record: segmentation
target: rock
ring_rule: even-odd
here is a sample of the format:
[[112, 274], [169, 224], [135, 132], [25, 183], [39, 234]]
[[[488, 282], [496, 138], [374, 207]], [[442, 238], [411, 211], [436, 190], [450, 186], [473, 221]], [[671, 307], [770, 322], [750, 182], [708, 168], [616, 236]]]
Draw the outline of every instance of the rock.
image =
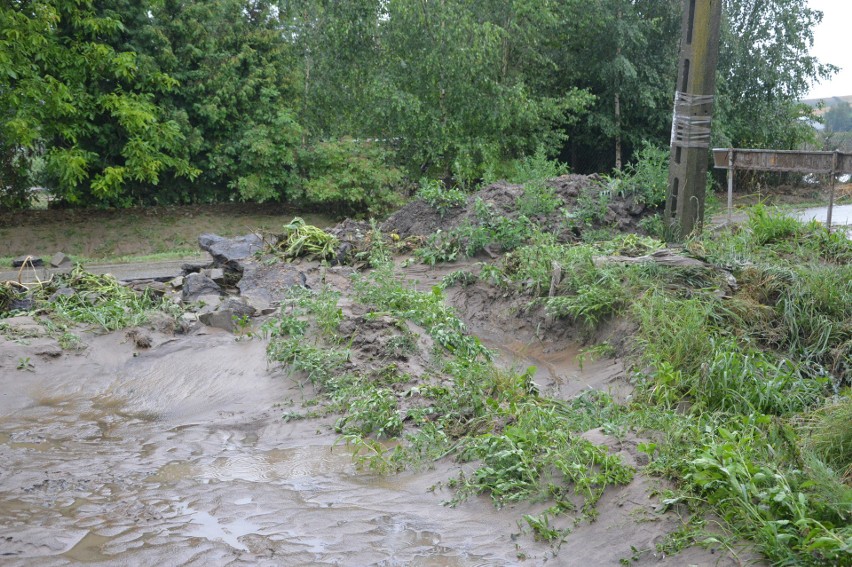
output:
[[212, 312], [218, 310], [221, 305], [223, 300], [221, 296], [217, 295], [201, 295], [194, 302], [195, 306], [194, 310], [199, 314]]
[[32, 311], [35, 307], [35, 303], [32, 297], [26, 297], [19, 299], [13, 299], [7, 303], [7, 311]]
[[245, 264], [242, 277], [237, 286], [240, 292], [240, 296], [246, 299], [259, 311], [268, 307], [273, 303], [284, 298], [289, 289], [296, 286], [307, 287], [307, 279], [304, 273], [292, 264], [274, 265], [269, 266], [251, 262]]
[[43, 259], [42, 258], [30, 255], [22, 255], [12, 260], [12, 267], [17, 268], [23, 267], [26, 262], [27, 267], [40, 267], [44, 265]]
[[72, 297], [76, 294], [75, 290], [69, 287], [58, 288], [48, 299], [48, 302], [52, 303], [56, 301], [61, 297]]
[[257, 310], [244, 299], [236, 297], [229, 297], [221, 305], [220, 310], [230, 310], [235, 314], [239, 316], [254, 316]]
[[236, 329], [241, 319], [254, 315], [255, 309], [240, 298], [228, 298], [222, 304], [218, 310], [200, 314], [198, 320], [206, 325], [212, 327], [220, 328], [227, 331], [232, 332]]
[[263, 249], [263, 241], [258, 235], [250, 234], [229, 239], [213, 234], [204, 234], [199, 237], [199, 246], [212, 255], [217, 266], [224, 267], [237, 271], [244, 271], [242, 262], [257, 252]]
[[72, 263], [71, 258], [61, 252], [58, 252], [51, 258], [50, 265], [55, 268], [59, 268], [70, 267]]
[[198, 273], [205, 269], [211, 267], [211, 264], [206, 262], [195, 262], [193, 263], [186, 263], [182, 264], [181, 268], [184, 275], [191, 273]]
[[205, 275], [215, 282], [219, 284], [223, 284], [225, 279], [225, 274], [223, 269], [219, 268], [211, 268], [203, 271], [204, 275]]
[[127, 331], [125, 335], [128, 340], [132, 341], [137, 348], [142, 349], [147, 349], [151, 347], [153, 343], [151, 336], [142, 329], [135, 328]]
[[155, 280], [146, 280], [144, 281], [136, 282], [131, 285], [132, 289], [140, 293], [148, 292], [158, 297], [164, 296], [166, 291], [166, 284]]
[[183, 277], [185, 276], [177, 276], [168, 282], [168, 283], [171, 287], [175, 289], [179, 289], [183, 287], [185, 278]]
[[197, 301], [200, 296], [207, 295], [212, 295], [219, 296], [222, 292], [220, 286], [203, 274], [191, 273], [184, 278], [182, 293], [182, 298], [185, 303], [191, 303]]

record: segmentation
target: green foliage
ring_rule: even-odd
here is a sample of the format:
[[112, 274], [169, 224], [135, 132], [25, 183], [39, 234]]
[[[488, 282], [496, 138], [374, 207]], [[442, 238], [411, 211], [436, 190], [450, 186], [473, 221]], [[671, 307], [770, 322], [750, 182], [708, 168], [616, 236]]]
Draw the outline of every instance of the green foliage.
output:
[[402, 178], [401, 172], [388, 164], [388, 153], [378, 145], [349, 139], [321, 142], [301, 153], [300, 168], [304, 179], [301, 199], [307, 204], [319, 204], [346, 212], [367, 212], [380, 215], [401, 202], [396, 189]]
[[277, 246], [285, 258], [292, 259], [302, 256], [308, 256], [326, 260], [334, 256], [339, 242], [337, 238], [314, 226], [306, 224], [302, 218], [296, 217], [284, 226], [284, 233]]
[[[5, 117], [0, 135], [3, 139], [4, 169], [17, 172], [35, 151], [45, 151], [48, 181], [54, 193], [72, 204], [129, 204], [134, 186], [158, 184], [166, 173], [193, 179], [199, 172], [183, 155], [184, 138], [178, 126], [154, 100], [157, 93], [166, 92], [178, 85], [173, 78], [141, 65], [138, 54], [120, 45], [124, 28], [116, 14], [91, 1], [73, 2], [45, 0], [34, 9], [28, 4], [10, 4], [0, 10], [0, 112]], [[22, 178], [0, 192], [7, 204], [23, 204], [27, 199], [21, 192]]]
[[152, 64], [179, 81], [180, 87], [160, 97], [186, 139], [186, 150], [192, 162], [202, 172], [194, 185], [172, 179], [169, 191], [159, 191], [153, 198], [162, 203], [208, 201], [254, 200], [258, 201], [291, 200], [299, 196], [298, 154], [304, 132], [300, 122], [297, 102], [298, 70], [292, 48], [282, 35], [279, 9], [269, 1], [223, 0], [196, 2], [185, 0], [167, 0], [163, 2], [141, 2], [142, 9], [152, 11], [154, 29], [136, 28], [131, 30], [133, 43], [142, 48]]
[[573, 210], [563, 209], [564, 218], [566, 223], [570, 226], [580, 228], [603, 224], [608, 211], [608, 206], [611, 200], [612, 193], [610, 189], [602, 187], [590, 186], [582, 190], [577, 200], [576, 206]]
[[758, 205], [749, 210], [749, 228], [751, 229], [753, 238], [757, 245], [763, 245], [775, 242], [792, 237], [797, 235], [802, 225], [797, 219], [777, 211], [772, 215], [764, 205]]
[[626, 303], [627, 297], [620, 281], [611, 272], [602, 272], [596, 280], [589, 284], [581, 284], [573, 295], [552, 297], [546, 300], [545, 304], [548, 314], [559, 317], [569, 317], [582, 323], [589, 328], [595, 328], [605, 319], [615, 314]]
[[141, 294], [121, 284], [110, 275], [97, 275], [86, 272], [78, 265], [70, 274], [56, 278], [51, 285], [41, 288], [36, 296], [43, 302], [61, 285], [74, 289], [74, 295], [60, 295], [44, 306], [51, 315], [62, 321], [90, 326], [100, 332], [107, 332], [145, 324], [153, 311], [160, 311], [175, 316], [180, 312], [179, 308], [147, 291]]
[[619, 174], [618, 191], [623, 195], [631, 195], [639, 202], [653, 208], [659, 208], [665, 204], [668, 187], [670, 149], [658, 147], [644, 140], [640, 150], [636, 152], [631, 162]]
[[[817, 410], [810, 415], [803, 428], [804, 437], [803, 444], [808, 450], [836, 472], [837, 477], [848, 483], [852, 478], [852, 399], [847, 395], [839, 400]], [[846, 512], [852, 517], [852, 507]]]
[[609, 454], [605, 447], [597, 446], [586, 440], [572, 435], [559, 423], [563, 414], [556, 406], [528, 401], [517, 408], [516, 421], [497, 434], [485, 434], [474, 439], [462, 453], [461, 459], [479, 462], [472, 474], [460, 476], [461, 497], [471, 493], [488, 493], [498, 506], [543, 495], [544, 490], [562, 507], [572, 508], [571, 497], [573, 492], [583, 498], [582, 513], [589, 514], [607, 486], [629, 483], [633, 477], [633, 470], [621, 463], [619, 458]]
[[717, 507], [728, 522], [757, 542], [769, 559], [776, 563], [806, 565], [849, 564], [852, 550], [852, 530], [846, 525], [836, 526], [813, 506], [806, 493], [807, 485], [801, 471], [781, 469], [774, 461], [770, 444], [774, 441], [765, 431], [770, 428], [767, 419], [751, 416], [740, 424], [734, 423], [718, 429], [716, 435], [706, 435], [690, 463], [686, 478], [697, 487], [710, 503]]
[[[811, 109], [798, 101], [804, 98], [813, 83], [827, 79], [837, 71], [836, 67], [822, 63], [809, 53], [815, 28], [822, 19], [822, 13], [809, 6], [806, 0], [772, 0], [756, 5], [750, 0], [733, 0], [726, 4], [719, 61], [720, 77], [714, 126], [717, 145], [735, 147], [765, 147], [781, 149], [798, 149], [803, 142], [813, 138], [813, 128], [800, 118], [810, 116]], [[796, 57], [786, 58], [795, 52]]]
[[513, 165], [515, 169], [507, 180], [512, 183], [524, 184], [530, 182], [542, 182], [567, 174], [569, 170], [568, 166], [556, 160], [550, 159], [542, 146], [539, 146], [534, 154], [515, 161]]
[[835, 100], [823, 117], [827, 128], [834, 132], [848, 132], [852, 131], [852, 106], [847, 101], [841, 100]]
[[446, 188], [442, 182], [437, 180], [430, 180], [425, 178], [420, 180], [420, 188], [416, 196], [425, 201], [443, 217], [450, 210], [464, 205], [467, 199], [466, 193], [457, 188]]
[[375, 271], [367, 278], [358, 279], [355, 283], [356, 295], [359, 300], [380, 310], [388, 310], [425, 328], [436, 343], [456, 356], [472, 361], [482, 358], [490, 361], [492, 354], [477, 338], [467, 334], [465, 326], [452, 310], [444, 304], [440, 288], [436, 287], [429, 293], [419, 293], [404, 287], [393, 278], [392, 265], [386, 265]]
[[374, 434], [378, 438], [391, 438], [401, 434], [403, 427], [402, 418], [398, 409], [396, 397], [392, 391], [385, 388], [372, 387], [348, 400], [349, 410], [346, 416], [340, 419], [335, 426], [337, 431], [345, 435], [369, 436]]
[[518, 212], [522, 215], [528, 217], [540, 217], [549, 215], [558, 209], [563, 203], [561, 199], [557, 196], [554, 189], [542, 181], [529, 181], [524, 186], [523, 193], [517, 202]]
[[428, 237], [424, 245], [415, 251], [415, 256], [424, 263], [431, 265], [442, 262], [451, 262], [463, 255], [473, 256], [490, 246], [496, 246], [505, 251], [510, 251], [522, 245], [537, 234], [536, 226], [528, 217], [521, 215], [517, 218], [495, 214], [491, 206], [477, 197], [474, 207], [475, 221], [467, 220], [456, 228], [449, 231], [437, 231]]
[[350, 356], [348, 351], [330, 348], [306, 342], [304, 337], [274, 338], [270, 341], [267, 348], [267, 358], [272, 361], [289, 366], [293, 372], [302, 373], [310, 383], [321, 389], [327, 386], [342, 368]]

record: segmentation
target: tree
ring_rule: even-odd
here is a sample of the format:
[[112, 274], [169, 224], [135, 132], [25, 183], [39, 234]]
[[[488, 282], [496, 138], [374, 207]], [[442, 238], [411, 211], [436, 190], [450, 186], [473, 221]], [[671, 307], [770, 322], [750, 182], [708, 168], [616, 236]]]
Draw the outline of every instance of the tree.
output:
[[563, 45], [559, 67], [570, 83], [587, 89], [597, 97], [586, 118], [572, 129], [572, 150], [576, 157], [573, 164], [595, 172], [624, 162], [632, 148], [639, 148], [644, 140], [667, 141], [671, 126], [671, 107], [677, 71], [677, 49], [680, 30], [680, 0], [594, 0], [590, 2], [567, 3], [563, 16]]
[[[538, 94], [526, 84], [526, 74], [517, 72], [517, 59], [530, 58], [529, 52], [536, 49], [530, 33], [514, 35], [533, 9], [521, 2], [486, 2], [392, 0], [388, 2], [388, 20], [382, 24], [382, 56], [386, 76], [382, 104], [377, 107], [376, 122], [383, 127], [382, 137], [394, 139], [404, 160], [442, 176], [454, 175], [457, 179], [470, 181], [479, 177], [502, 160], [533, 152], [537, 146], [557, 147], [561, 139], [560, 127], [575, 119], [589, 101], [587, 94], [572, 87], [555, 96]], [[534, 4], [544, 9], [553, 4], [542, 0]]]
[[160, 195], [160, 200], [177, 202], [230, 200], [235, 198], [260, 201], [292, 198], [297, 186], [296, 161], [302, 130], [298, 120], [299, 70], [292, 49], [285, 36], [279, 12], [272, 3], [261, 0], [213, 0], [206, 2], [186, 0], [164, 0], [154, 13], [157, 28], [165, 41], [165, 47], [156, 56], [159, 66], [180, 82], [181, 88], [163, 97], [161, 103], [179, 119], [192, 163], [203, 172], [194, 184], [173, 184], [169, 193]]
[[[0, 131], [0, 150], [6, 157], [3, 164], [19, 168], [35, 153], [45, 155], [48, 182], [55, 195], [73, 204], [129, 204], [128, 186], [157, 184], [166, 171], [191, 178], [198, 172], [179, 154], [183, 139], [176, 122], [164, 119], [162, 111], [154, 102], [154, 94], [175, 88], [178, 84], [168, 75], [142, 70], [135, 52], [115, 49], [111, 42], [120, 36], [123, 26], [119, 19], [103, 14], [91, 0], [17, 0], [0, 8], [0, 113], [4, 118]], [[25, 204], [19, 186], [10, 197], [8, 188], [0, 188], [6, 204]]]
[[828, 109], [824, 116], [825, 123], [828, 129], [834, 132], [847, 132], [852, 131], [852, 107], [849, 102], [839, 99]]
[[809, 53], [813, 43], [814, 28], [822, 19], [822, 13], [808, 7], [807, 0], [727, 0], [720, 52], [718, 91], [714, 137], [719, 145], [739, 147], [761, 147], [781, 149], [794, 149], [812, 137], [812, 128], [800, 118], [811, 116], [811, 109], [800, 102], [813, 82], [827, 78], [836, 71], [836, 67], [821, 63]]

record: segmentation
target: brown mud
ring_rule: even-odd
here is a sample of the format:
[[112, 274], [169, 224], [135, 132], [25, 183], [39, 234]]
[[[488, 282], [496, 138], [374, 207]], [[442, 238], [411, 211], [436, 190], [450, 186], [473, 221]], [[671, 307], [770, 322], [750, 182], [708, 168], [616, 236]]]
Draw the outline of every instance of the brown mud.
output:
[[[285, 565], [398, 566], [618, 565], [625, 559], [636, 565], [736, 565], [753, 562], [722, 551], [691, 547], [670, 558], [655, 548], [689, 519], [686, 510], [663, 508], [659, 495], [666, 483], [639, 473], [629, 485], [609, 488], [597, 505], [596, 520], [581, 522], [560, 546], [537, 542], [519, 522], [523, 515], [543, 512], [548, 503], [522, 503], [497, 510], [487, 496], [473, 497], [451, 508], [444, 505], [454, 494], [441, 484], [474, 466], [443, 458], [429, 469], [385, 476], [359, 470], [332, 427], [337, 416], [284, 420], [283, 414], [310, 408], [317, 396], [302, 379], [266, 362], [265, 342], [198, 325], [185, 335], [163, 325], [99, 335], [84, 334], [85, 349], [65, 351], [30, 318], [6, 319], [0, 341], [0, 565]], [[534, 381], [542, 393], [567, 400], [589, 389], [610, 391], [617, 400], [628, 400], [632, 389], [622, 362], [616, 359], [578, 361], [581, 347], [588, 338], [525, 307], [528, 299], [482, 282], [448, 289], [445, 295], [474, 334], [499, 353], [498, 365], [522, 369], [535, 365]], [[351, 267], [325, 268], [306, 260], [297, 265], [254, 263], [245, 289], [274, 304], [295, 280], [316, 289], [324, 284], [341, 293], [341, 333], [352, 338], [350, 365], [374, 365], [389, 337], [402, 331], [390, 320], [367, 318], [350, 298]], [[631, 433], [614, 437], [596, 429], [583, 435], [640, 469], [647, 461]], [[416, 265], [399, 269], [418, 289], [427, 290], [453, 270], [477, 268], [474, 261], [432, 268]], [[603, 331], [616, 343], [628, 331], [613, 324]], [[420, 354], [398, 360], [417, 376]], [[418, 337], [420, 352], [429, 352], [428, 337], [410, 328]]]
[[[314, 394], [296, 378], [266, 365], [263, 340], [237, 341], [229, 333], [204, 328], [184, 337], [145, 328], [151, 348], [138, 348], [128, 332], [84, 337], [89, 346], [81, 353], [63, 352], [50, 338], [0, 339], [0, 520], [0, 563], [12, 565], [130, 564], [135, 565], [517, 565], [521, 556], [527, 565], [554, 564], [614, 565], [633, 554], [632, 547], [643, 552], [639, 564], [693, 565], [735, 565], [734, 560], [693, 548], [669, 559], [655, 554], [653, 548], [687, 519], [656, 512], [661, 481], [639, 475], [629, 486], [609, 490], [598, 505], [598, 521], [580, 525], [558, 550], [532, 540], [516, 523], [524, 513], [539, 513], [545, 504], [524, 504], [496, 510], [486, 497], [473, 498], [452, 509], [442, 505], [453, 493], [433, 487], [457, 475], [462, 466], [446, 458], [427, 471], [381, 476], [356, 470], [349, 453], [331, 429], [333, 418], [282, 421], [284, 409], [310, 400]], [[537, 366], [536, 381], [544, 392], [568, 398], [587, 388], [610, 389], [615, 384], [629, 389], [619, 362], [601, 361], [578, 367], [576, 344], [540, 342], [534, 337], [507, 339], [511, 333], [494, 334], [485, 342], [500, 351], [502, 365]], [[610, 445], [630, 464], [642, 464], [633, 439], [613, 440], [600, 432], [591, 432], [594, 441]], [[23, 356], [32, 362], [29, 370], [13, 369]], [[26, 330], [28, 322], [21, 318], [15, 324]]]
[[[0, 257], [14, 257], [26, 254], [39, 255], [47, 259], [60, 250], [76, 261], [81, 257], [96, 259], [141, 256], [197, 249], [197, 235], [210, 232], [225, 236], [235, 236], [258, 230], [278, 230], [300, 212], [291, 207], [269, 204], [232, 203], [215, 205], [197, 205], [120, 209], [56, 209], [17, 211], [0, 211]], [[327, 226], [333, 223], [328, 215], [301, 213], [307, 221], [318, 226]]]

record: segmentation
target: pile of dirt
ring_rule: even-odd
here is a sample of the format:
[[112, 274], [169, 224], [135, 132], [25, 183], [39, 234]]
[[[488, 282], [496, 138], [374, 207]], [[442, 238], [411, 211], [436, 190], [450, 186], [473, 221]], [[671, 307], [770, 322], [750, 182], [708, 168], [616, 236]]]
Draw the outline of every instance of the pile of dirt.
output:
[[[632, 195], [611, 194], [599, 175], [590, 176], [569, 174], [549, 180], [547, 184], [563, 204], [552, 213], [529, 219], [555, 231], [562, 242], [577, 240], [584, 230], [610, 227], [622, 232], [644, 233], [639, 226], [639, 221], [653, 212]], [[426, 237], [440, 230], [445, 232], [454, 230], [468, 223], [475, 225], [479, 222], [477, 215], [477, 202], [480, 201], [490, 208], [494, 218], [518, 219], [520, 215], [518, 203], [525, 193], [524, 185], [498, 182], [469, 195], [464, 205], [450, 209], [443, 214], [421, 199], [415, 199], [388, 218], [381, 226], [383, 232], [397, 234], [402, 239], [414, 236]], [[574, 220], [567, 218], [573, 213], [582, 212], [583, 207], [603, 202], [596, 214]]]

